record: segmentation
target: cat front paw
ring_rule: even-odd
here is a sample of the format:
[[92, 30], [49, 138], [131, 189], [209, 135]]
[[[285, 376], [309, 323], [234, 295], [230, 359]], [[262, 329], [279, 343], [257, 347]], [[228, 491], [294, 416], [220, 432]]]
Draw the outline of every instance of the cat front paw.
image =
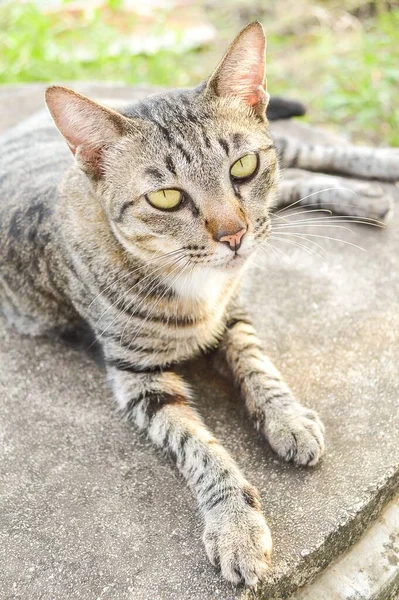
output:
[[277, 454], [288, 462], [293, 462], [298, 465], [303, 466], [315, 466], [324, 452], [324, 426], [315, 411], [307, 408], [296, 402], [278, 410], [274, 410], [272, 414], [267, 414], [264, 423], [264, 428], [265, 434], [270, 445]]
[[205, 520], [205, 530], [203, 538], [208, 557], [213, 565], [219, 567], [224, 578], [235, 584], [243, 583], [247, 586], [254, 586], [265, 577], [269, 566], [272, 548], [272, 543], [270, 531], [260, 510], [247, 506], [241, 507], [230, 500], [228, 504], [220, 505], [207, 514]]

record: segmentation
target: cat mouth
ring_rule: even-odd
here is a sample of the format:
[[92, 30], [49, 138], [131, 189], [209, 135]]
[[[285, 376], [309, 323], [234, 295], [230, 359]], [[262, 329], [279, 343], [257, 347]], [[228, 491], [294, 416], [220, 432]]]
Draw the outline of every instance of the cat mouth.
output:
[[220, 257], [221, 256], [214, 257], [210, 260], [202, 261], [195, 261], [194, 264], [200, 267], [205, 266], [209, 268], [213, 268], [219, 271], [232, 271], [236, 269], [242, 268], [249, 259], [252, 253], [247, 251], [243, 252], [238, 250], [237, 252], [231, 252], [230, 256], [226, 256]]
[[247, 261], [249, 257], [246, 253], [244, 256], [244, 254], [236, 252], [223, 263], [219, 265], [220, 268], [230, 270], [236, 269], [242, 267]]

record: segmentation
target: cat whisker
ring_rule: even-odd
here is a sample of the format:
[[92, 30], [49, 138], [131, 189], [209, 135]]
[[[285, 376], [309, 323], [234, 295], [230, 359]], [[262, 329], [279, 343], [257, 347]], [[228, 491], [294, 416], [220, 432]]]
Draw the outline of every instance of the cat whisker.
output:
[[[293, 245], [295, 245], [300, 248], [305, 250], [309, 254], [315, 255], [324, 260], [326, 260], [325, 256], [322, 255], [312, 248], [304, 244], [300, 244], [297, 240], [288, 240], [284, 237], [277, 237], [278, 235], [277, 233], [276, 236], [272, 241], [279, 242], [289, 242]], [[313, 240], [310, 240], [306, 238], [300, 238], [308, 243], [313, 245], [317, 247], [321, 252], [326, 253], [326, 250], [319, 244]]]
[[[113, 306], [119, 302], [122, 297], [128, 294], [135, 288], [138, 283], [142, 283], [145, 279], [152, 276], [148, 284], [150, 287], [158, 279], [158, 275], [154, 274], [165, 268], [165, 265], [161, 265], [161, 266], [151, 273], [144, 278], [137, 282], [116, 300], [98, 320], [96, 324], [98, 324], [105, 315], [108, 310]], [[127, 312], [134, 302], [134, 300], [139, 296], [136, 293], [124, 309], [114, 317], [114, 318], [100, 334], [96, 337], [92, 344], [92, 345], [101, 338], [119, 317]], [[155, 289], [156, 285], [148, 291], [144, 299], [144, 300], [148, 298], [149, 294]], [[176, 260], [178, 260], [185, 257], [181, 257]], [[176, 263], [172, 263], [172, 267], [173, 265]]]
[[[159, 285], [162, 285], [165, 280], [169, 277], [170, 273], [169, 273], [162, 277], [159, 281], [157, 275], [152, 281], [151, 279], [150, 285], [152, 285], [151, 289], [147, 290], [146, 294], [139, 303], [136, 308], [136, 313], [143, 306], [150, 295]], [[129, 324], [133, 315], [131, 315], [125, 325], [120, 337], [121, 345], [125, 331]], [[124, 315], [130, 308], [133, 304], [134, 300], [139, 296], [137, 294], [128, 305], [123, 312]], [[177, 258], [172, 265], [172, 268], [187, 257], [183, 256]], [[173, 273], [176, 269], [174, 269], [170, 272]]]
[[[167, 273], [164, 278], [159, 281], [160, 272], [168, 266], [171, 268], [181, 260], [185, 258], [185, 254], [181, 254], [181, 256], [177, 256], [170, 266], [168, 263], [160, 265], [159, 267], [150, 273], [144, 278], [139, 280], [136, 285], [139, 283], [142, 284], [146, 279], [150, 278], [143, 290], [144, 292], [146, 288], [152, 286], [151, 289], [147, 289], [146, 299], [149, 295], [162, 281], [168, 277]], [[124, 310], [128, 310], [133, 304], [135, 300], [140, 294], [135, 294], [129, 301]], [[127, 292], [131, 293], [129, 292], [136, 286], [134, 286]], [[141, 306], [142, 302], [141, 303], [137, 306]]]
[[[264, 261], [263, 260], [261, 264], [254, 263], [253, 262], [252, 267], [254, 270], [257, 269], [261, 271], [266, 271], [266, 272], [271, 274], [272, 275], [276, 275], [277, 273], [278, 272], [270, 268], [268, 264]], [[265, 254], [265, 258], [267, 258], [266, 252]], [[259, 255], [258, 258], [260, 258]]]
[[[91, 307], [99, 297], [103, 295], [106, 290], [110, 289], [114, 285], [127, 278], [134, 274], [136, 272], [142, 269], [144, 265], [140, 265], [140, 266], [126, 273], [125, 273], [103, 289], [91, 302], [88, 306], [88, 308], [92, 308]], [[160, 253], [148, 262], [144, 266], [148, 266], [153, 263], [162, 258], [165, 258], [174, 254], [177, 252], [181, 251], [181, 249], [173, 251], [164, 255], [159, 256]]]
[[334, 187], [324, 188], [315, 191], [302, 198], [293, 202], [287, 206], [285, 206], [279, 210], [277, 210], [275, 214], [278, 214], [283, 212], [294, 206], [303, 200], [307, 200], [307, 198], [311, 198], [312, 196], [316, 196], [317, 194], [321, 194], [321, 192], [329, 192], [333, 191], [348, 192], [357, 196], [357, 193], [349, 188], [345, 187], [335, 186]]
[[323, 192], [331, 191], [335, 190], [336, 191], [347, 191], [355, 195], [357, 195], [357, 193], [353, 190], [349, 188], [336, 186], [334, 187], [324, 188], [311, 193], [301, 198], [287, 206], [275, 212], [276, 215], [287, 210], [293, 206], [315, 195], [319, 194]]
[[[318, 252], [312, 248], [310, 248], [310, 247], [293, 240], [288, 240], [285, 238], [276, 238], [276, 240], [274, 241], [289, 243], [294, 246], [304, 250], [309, 254], [317, 256], [319, 258], [324, 261], [328, 262], [325, 256], [322, 255]], [[316, 243], [316, 247], [317, 245], [322, 251], [326, 251], [323, 247]], [[312, 240], [305, 240], [311, 243], [312, 243]], [[303, 239], [305, 238], [300, 238]]]
[[[98, 319], [95, 324], [96, 327], [105, 316], [109, 310], [115, 306], [126, 296], [130, 295], [136, 286], [143, 283], [146, 279], [151, 278], [147, 285], [152, 285], [154, 281], [156, 281], [157, 277], [156, 273], [162, 271], [165, 265], [162, 265], [153, 272], [149, 274], [142, 279], [138, 281], [132, 286], [118, 297], [102, 314]], [[129, 301], [127, 305], [123, 308], [122, 313], [127, 312], [139, 294], [134, 294], [132, 298]], [[100, 337], [105, 333], [108, 329], [117, 319], [119, 315], [117, 314], [114, 318], [103, 331]]]
[[[161, 261], [162, 259], [162, 264], [157, 266], [157, 268], [153, 271], [137, 281], [136, 281], [134, 285], [124, 292], [112, 303], [111, 303], [98, 319], [95, 325], [97, 326], [107, 313], [111, 309], [122, 300], [125, 296], [129, 295], [135, 287], [139, 284], [141, 284], [149, 278], [150, 278], [149, 286], [156, 278], [155, 274], [163, 270], [167, 265], [170, 254], [168, 254], [155, 260]], [[134, 296], [130, 301], [128, 305], [124, 310], [128, 310], [137, 296]], [[174, 256], [178, 252], [182, 252], [180, 251], [175, 251]], [[139, 270], [141, 269], [136, 269], [135, 272]]]
[[279, 252], [285, 258], [288, 260], [290, 260], [290, 259], [289, 255], [285, 253], [282, 249], [272, 245], [273, 244], [268, 243], [268, 246], [265, 248], [264, 246], [263, 249], [264, 251], [266, 248], [270, 248], [274, 252], [277, 257], [279, 257]]
[[303, 222], [296, 224], [286, 224], [276, 225], [273, 229], [274, 231], [278, 231], [296, 228], [305, 226], [308, 227], [330, 228], [341, 229], [345, 230], [353, 234], [356, 232], [342, 225], [329, 224], [325, 223]]
[[[386, 224], [382, 222], [375, 219], [363, 218], [355, 216], [346, 215], [333, 215], [331, 216], [324, 216], [308, 218], [296, 219], [289, 219], [285, 218], [284, 222], [288, 224], [295, 223], [331, 223], [329, 222], [338, 223], [351, 223], [367, 225], [373, 226], [381, 228], [386, 228]], [[305, 215], [306, 214], [313, 211], [304, 211]], [[276, 223], [281, 226], [284, 223]], [[276, 225], [273, 225], [274, 228]]]
[[268, 242], [266, 241], [264, 241], [263, 244], [265, 248], [269, 249], [273, 252], [276, 257], [279, 257], [278, 250], [278, 249]]
[[[309, 239], [300, 233], [294, 232], [290, 232], [288, 233], [284, 233], [285, 237], [287, 235], [291, 235], [291, 236], [295, 235], [295, 237], [300, 238], [313, 246], [317, 247], [321, 252], [327, 253], [327, 251], [325, 247], [324, 247], [319, 243], [314, 240], [310, 239]], [[283, 232], [274, 232], [274, 236], [271, 236], [272, 238], [277, 240], [277, 236], [282, 235], [283, 235]], [[280, 236], [280, 241], [287, 238], [284, 237], [282, 239]]]
[[[276, 218], [287, 221], [291, 217], [302, 214], [307, 214], [317, 212], [327, 213], [331, 216], [333, 214], [331, 210], [327, 209], [319, 208], [315, 209], [310, 209], [308, 210], [289, 213], [286, 216], [282, 216], [277, 214], [271, 213], [271, 218]], [[308, 205], [311, 206], [313, 205]]]
[[366, 250], [362, 247], [349, 241], [340, 239], [341, 238], [336, 238], [329, 236], [325, 236], [317, 234], [313, 234], [304, 232], [301, 232], [301, 234], [295, 233], [281, 232], [274, 234], [277, 235], [288, 235], [305, 238], [303, 237], [305, 236], [310, 237], [314, 237], [340, 242], [358, 249], [365, 252]]
[[[110, 322], [102, 331], [99, 335], [97, 335], [89, 347], [89, 349], [98, 341], [100, 340], [117, 319], [126, 313], [132, 305], [134, 301], [140, 294], [135, 294], [126, 306], [122, 309], [120, 313], [118, 312], [114, 318]], [[117, 298], [117, 300], [110, 305], [103, 313], [96, 322], [96, 327], [100, 322], [105, 316], [107, 312], [119, 302], [122, 298], [128, 294], [140, 283], [142, 283], [142, 279], [138, 282], [137, 282], [130, 288]], [[156, 281], [157, 277], [154, 273], [151, 273], [152, 277], [149, 282], [149, 285], [151, 285]], [[152, 290], [146, 295], [146, 299], [149, 294]], [[156, 270], [162, 270], [160, 268]]]
[[[333, 214], [329, 217], [324, 217], [327, 219], [342, 219], [347, 220], [353, 222], [357, 222], [364, 225], [368, 225], [386, 228], [386, 223], [375, 218], [371, 217], [362, 217], [358, 215], [350, 215], [340, 214], [336, 215]], [[329, 209], [314, 209], [316, 210], [306, 210], [298, 212], [292, 213], [291, 212], [286, 215], [282, 216], [275, 213], [271, 213], [271, 217], [274, 218], [284, 219], [288, 221], [293, 217], [300, 214], [307, 214], [311, 212], [315, 212], [318, 210], [324, 211]], [[329, 206], [337, 205], [342, 206], [342, 201], [333, 202], [335, 201], [329, 201], [326, 203]], [[345, 203], [345, 207], [348, 208], [359, 209], [359, 207], [353, 204]], [[301, 208], [312, 207], [315, 205], [310, 203], [308, 204], [301, 204]]]
[[[151, 309], [135, 334], [135, 335], [129, 344], [127, 350], [129, 350], [131, 346], [138, 337], [143, 328], [150, 317], [153, 313], [155, 309], [168, 292], [171, 290], [173, 285], [177, 279], [181, 274], [179, 271], [171, 283], [166, 287], [166, 289], [152, 307]], [[178, 265], [169, 275], [179, 269], [182, 265]], [[183, 266], [183, 270], [188, 263], [189, 265], [189, 260]], [[122, 346], [122, 342], [123, 332], [120, 339]]]

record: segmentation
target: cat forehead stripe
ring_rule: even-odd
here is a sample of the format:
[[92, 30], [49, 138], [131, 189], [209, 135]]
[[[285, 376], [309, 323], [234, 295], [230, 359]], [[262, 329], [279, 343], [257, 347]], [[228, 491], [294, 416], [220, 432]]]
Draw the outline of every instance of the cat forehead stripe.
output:
[[227, 141], [223, 138], [219, 138], [218, 141], [220, 145], [228, 156], [229, 153], [229, 145]]
[[165, 159], [165, 163], [166, 167], [171, 174], [176, 175], [176, 170], [172, 157], [169, 155], [167, 155]]
[[145, 173], [152, 177], [152, 178], [157, 179], [161, 181], [163, 180], [163, 175], [160, 170], [154, 167], [148, 167], [145, 169]]

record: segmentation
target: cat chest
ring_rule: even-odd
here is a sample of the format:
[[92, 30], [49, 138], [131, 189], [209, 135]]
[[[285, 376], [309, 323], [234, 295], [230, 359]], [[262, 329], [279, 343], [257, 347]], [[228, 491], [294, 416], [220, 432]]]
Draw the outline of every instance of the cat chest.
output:
[[198, 294], [194, 285], [185, 288], [175, 289], [159, 287], [150, 293], [145, 289], [132, 296], [126, 293], [123, 305], [113, 302], [105, 316], [100, 319], [112, 355], [116, 355], [139, 365], [157, 366], [187, 360], [210, 348], [216, 347], [223, 334], [226, 320], [226, 313], [232, 290], [231, 286], [220, 285], [220, 281], [214, 282], [207, 281], [205, 286], [197, 286]]
[[203, 305], [200, 310], [188, 310], [186, 306], [170, 304], [167, 310], [165, 306], [145, 317], [129, 317], [118, 332], [115, 340], [119, 346], [120, 351], [123, 347], [135, 363], [155, 365], [181, 361], [194, 357], [202, 351], [216, 346], [223, 332], [225, 321], [225, 303], [223, 302], [211, 308]]

